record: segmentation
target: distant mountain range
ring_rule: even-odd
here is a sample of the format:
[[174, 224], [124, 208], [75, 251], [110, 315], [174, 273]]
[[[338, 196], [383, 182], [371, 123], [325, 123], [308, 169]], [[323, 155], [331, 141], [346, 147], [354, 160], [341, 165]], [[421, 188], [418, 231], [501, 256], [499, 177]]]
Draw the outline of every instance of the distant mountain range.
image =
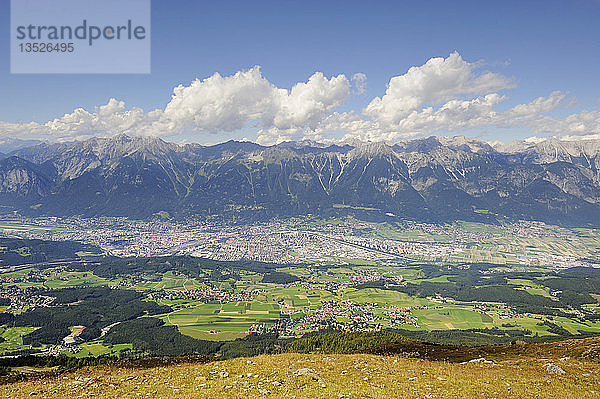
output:
[[369, 143], [326, 145], [308, 141], [290, 142], [268, 147], [249, 142], [231, 141], [212, 146], [194, 144], [178, 145], [155, 138], [142, 138], [123, 135], [108, 139], [95, 139], [67, 144], [39, 144], [17, 149], [0, 158], [0, 205], [27, 214], [148, 217], [165, 212], [176, 217], [218, 215], [235, 218], [257, 219], [304, 214], [329, 215], [355, 213], [374, 219], [401, 218], [425, 221], [524, 219], [575, 226], [600, 226], [600, 140], [563, 141], [552, 139], [537, 143], [519, 142], [493, 147], [484, 142], [464, 137], [419, 139], [395, 144]]
[[24, 140], [7, 137], [3, 137], [5, 138], [0, 138], [0, 154], [4, 154], [26, 147], [36, 145], [42, 142], [39, 140]]

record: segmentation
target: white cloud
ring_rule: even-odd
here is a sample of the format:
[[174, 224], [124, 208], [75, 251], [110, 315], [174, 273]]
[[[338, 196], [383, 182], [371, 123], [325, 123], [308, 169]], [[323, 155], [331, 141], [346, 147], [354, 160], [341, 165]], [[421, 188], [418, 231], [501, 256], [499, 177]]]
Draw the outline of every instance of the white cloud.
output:
[[[491, 127], [505, 128], [518, 127], [529, 127], [535, 132], [547, 132], [549, 127], [564, 129], [572, 132], [577, 129], [589, 131], [594, 129], [593, 118], [582, 113], [577, 118], [569, 117], [559, 122], [545, 114], [559, 107], [572, 105], [573, 101], [565, 93], [558, 91], [553, 92], [547, 97], [539, 97], [528, 103], [517, 105], [505, 111], [498, 110], [498, 105], [508, 98], [498, 93], [502, 89], [506, 89], [514, 86], [512, 80], [491, 72], [476, 74], [479, 64], [466, 62], [456, 52], [445, 58], [433, 58], [422, 66], [410, 68], [406, 74], [391, 78], [384, 96], [374, 98], [363, 111], [364, 118], [353, 112], [329, 115], [316, 129], [308, 133], [327, 137], [329, 132], [344, 131], [347, 139], [396, 141], [401, 139], [438, 133], [454, 134], [469, 129]], [[586, 119], [587, 123], [575, 124], [575, 120], [582, 123], [581, 119]]]
[[494, 110], [495, 106], [506, 98], [493, 92], [485, 96], [475, 98], [471, 100], [451, 100], [436, 109], [429, 107], [414, 111], [393, 125], [374, 120], [375, 121], [366, 120], [353, 113], [334, 114], [324, 120], [317, 130], [318, 134], [325, 135], [327, 131], [346, 131], [346, 139], [356, 138], [361, 140], [380, 141], [378, 140], [392, 141], [420, 135], [427, 135], [439, 131], [452, 131], [472, 128], [480, 126], [499, 124], [502, 120], [501, 113]]
[[410, 68], [406, 74], [391, 78], [384, 96], [374, 98], [363, 111], [364, 115], [368, 116], [380, 122], [390, 124], [398, 123], [425, 104], [436, 105], [463, 95], [485, 95], [504, 89], [514, 87], [513, 81], [501, 75], [489, 72], [477, 75], [475, 71], [481, 66], [476, 63], [467, 63], [456, 51], [445, 58], [432, 58], [422, 66]]
[[497, 93], [491, 93], [486, 95], [464, 100], [454, 99], [447, 102], [438, 107], [422, 107], [418, 110], [414, 110], [403, 118], [393, 124], [388, 123], [377, 120], [367, 120], [352, 112], [339, 114], [335, 113], [324, 119], [315, 132], [322, 136], [327, 136], [327, 132], [347, 132], [344, 138], [377, 141], [395, 141], [416, 136], [422, 136], [437, 133], [455, 133], [468, 129], [483, 127], [493, 127], [506, 128], [523, 126], [530, 127], [534, 131], [544, 132], [541, 121], [551, 120], [547, 125], [555, 123], [553, 118], [548, 117], [543, 114], [571, 102], [563, 92], [553, 92], [547, 97], [539, 97], [528, 103], [518, 105], [505, 111], [497, 111], [497, 106], [508, 98]]
[[259, 67], [256, 66], [247, 71], [241, 71], [232, 76], [223, 77], [217, 73], [205, 80], [196, 80], [189, 86], [177, 86], [171, 100], [166, 107], [161, 121], [169, 131], [173, 132], [189, 126], [197, 129], [211, 131], [232, 131], [240, 129], [248, 122], [258, 121], [263, 128], [275, 127], [279, 129], [302, 128], [306, 126], [314, 126], [333, 109], [342, 105], [350, 94], [350, 83], [344, 75], [339, 75], [328, 80], [321, 72], [314, 73], [307, 82], [299, 82], [289, 90], [276, 87], [263, 77]]
[[363, 73], [356, 73], [352, 76], [351, 80], [354, 85], [355, 89], [355, 94], [360, 95], [366, 92], [367, 82], [367, 76]]
[[259, 144], [266, 145], [270, 145], [277, 144], [283, 142], [303, 139], [306, 135], [306, 131], [303, 129], [292, 128], [288, 129], [280, 129], [273, 127], [267, 129], [262, 129], [258, 131], [256, 141]]
[[573, 136], [596, 135], [600, 134], [600, 110], [585, 110], [578, 113], [572, 114], [563, 118], [557, 118], [549, 116], [543, 116], [529, 122], [530, 127], [537, 132], [552, 134], [556, 136]]
[[89, 112], [82, 108], [77, 108], [73, 112], [42, 124], [32, 122], [24, 124], [0, 122], [0, 136], [17, 136], [21, 138], [39, 138], [53, 140], [65, 140], [82, 139], [93, 136], [102, 137], [107, 137], [123, 133], [138, 134], [144, 127], [156, 119], [156, 112], [145, 113], [142, 109], [135, 107], [125, 111], [125, 103], [111, 98], [107, 104], [97, 107], [93, 112]]
[[296, 84], [290, 91], [283, 89], [277, 89], [273, 108], [275, 112], [272, 119], [263, 117], [263, 126], [273, 126], [280, 129], [287, 129], [303, 127], [307, 125], [311, 128], [315, 127], [320, 120], [334, 109], [342, 105], [350, 94], [350, 84], [344, 75], [339, 75], [328, 80], [321, 72], [317, 72], [305, 83], [301, 82]]
[[221, 130], [230, 131], [242, 128], [247, 121], [259, 119], [267, 108], [271, 107], [275, 87], [263, 77], [258, 66], [246, 71], [241, 71], [231, 76], [223, 77], [217, 73], [203, 80], [195, 80], [188, 86], [181, 85], [175, 88], [171, 100], [166, 106], [162, 120], [167, 122], [168, 130], [175, 131], [187, 126], [213, 131]]
[[335, 112], [337, 108], [343, 105], [351, 93], [362, 94], [366, 89], [366, 74], [355, 73], [350, 80], [344, 75], [328, 77], [317, 71], [305, 82], [298, 82], [289, 89], [277, 87], [263, 76], [259, 66], [225, 77], [217, 73], [207, 78], [176, 87], [166, 108], [148, 112], [136, 107], [128, 108], [124, 102], [111, 98], [106, 104], [89, 111], [80, 108], [46, 123], [12, 123], [0, 122], [0, 137], [41, 138], [56, 140], [69, 140], [98, 136], [105, 137], [123, 133], [134, 135], [166, 136], [175, 137], [183, 133], [189, 138], [192, 131], [205, 132], [233, 132], [253, 126], [257, 129], [257, 141], [264, 144], [307, 138], [326, 141], [341, 137], [350, 139], [395, 141], [415, 136], [442, 133], [456, 134], [463, 130], [488, 127], [507, 128], [517, 127], [530, 129], [532, 134], [546, 134], [571, 137], [600, 133], [600, 110], [582, 111], [560, 119], [548, 114], [556, 108], [572, 105], [574, 100], [561, 91], [500, 111], [500, 104], [508, 98], [501, 91], [515, 86], [513, 80], [493, 72], [480, 72], [481, 63], [468, 63], [456, 52], [445, 58], [432, 58], [423, 65], [410, 68], [407, 73], [390, 79], [385, 95], [372, 99], [362, 111]]
[[106, 105], [101, 106], [91, 113], [81, 108], [74, 110], [73, 113], [66, 114], [62, 117], [48, 122], [41, 127], [42, 131], [54, 137], [60, 137], [75, 138], [89, 136], [111, 136], [123, 133], [135, 133], [145, 125], [149, 124], [153, 118], [151, 113], [147, 114], [140, 108], [134, 107], [129, 110], [125, 110], [125, 103], [121, 101], [111, 98]]
[[[530, 103], [518, 105], [512, 108], [509, 114], [513, 116], [528, 115], [533, 115], [548, 112], [564, 104], [566, 97], [565, 93], [558, 91], [554, 91], [547, 97], [539, 97], [530, 102]], [[572, 99], [568, 101], [572, 104]]]
[[344, 103], [350, 94], [350, 83], [344, 75], [327, 78], [320, 72], [316, 72], [305, 82], [296, 83], [290, 90], [276, 87], [261, 75], [260, 67], [256, 67], [224, 77], [217, 73], [203, 80], [195, 80], [188, 86], [181, 85], [175, 88], [171, 100], [163, 110], [159, 109], [147, 113], [136, 107], [127, 110], [124, 102], [112, 99], [105, 105], [98, 107], [92, 113], [81, 108], [44, 124], [20, 124], [0, 123], [0, 129], [4, 134], [69, 139], [93, 136], [110, 136], [122, 133], [143, 135], [164, 136], [177, 134], [186, 129], [214, 132], [223, 131], [229, 132], [240, 129], [248, 123], [257, 123], [264, 128], [291, 129], [315, 128], [322, 119]]
[[571, 135], [557, 137], [561, 140], [568, 141], [577, 141], [596, 140], [600, 140], [600, 133], [596, 134], [576, 135]]

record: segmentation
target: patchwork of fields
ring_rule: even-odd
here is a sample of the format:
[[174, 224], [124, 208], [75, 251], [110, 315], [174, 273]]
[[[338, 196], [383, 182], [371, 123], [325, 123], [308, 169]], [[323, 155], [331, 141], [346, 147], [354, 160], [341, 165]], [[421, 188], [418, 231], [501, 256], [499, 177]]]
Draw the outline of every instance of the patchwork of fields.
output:
[[[39, 265], [25, 263], [32, 254], [41, 254], [44, 241], [5, 239], [8, 244], [0, 246], [0, 255], [18, 256], [23, 263], [0, 271], [0, 312], [17, 316], [33, 309], [53, 306], [51, 297], [43, 293], [103, 286], [116, 290], [134, 291], [163, 309], [159, 314], [137, 314], [137, 318], [153, 318], [166, 326], [174, 326], [182, 335], [208, 341], [230, 341], [253, 334], [274, 333], [288, 338], [322, 330], [378, 331], [389, 327], [413, 332], [469, 331], [503, 342], [516, 339], [541, 339], [600, 334], [600, 274], [597, 268], [585, 267], [585, 277], [570, 273], [569, 259], [594, 258], [600, 250], [600, 231], [587, 229], [567, 229], [527, 222], [495, 226], [480, 223], [457, 222], [453, 225], [371, 223], [357, 220], [315, 220], [299, 226], [299, 230], [324, 229], [335, 236], [337, 229], [351, 229], [355, 235], [352, 242], [348, 242], [346, 235], [335, 239], [368, 252], [373, 244], [378, 252], [390, 251], [379, 243], [404, 242], [406, 247], [431, 252], [441, 244], [445, 255], [364, 259], [338, 257], [336, 262], [332, 260], [299, 264], [248, 263], [237, 264], [179, 255], [170, 257], [133, 257], [112, 259], [79, 251], [91, 249], [82, 244], [65, 244], [54, 254], [80, 257], [72, 260], [50, 260]], [[28, 337], [38, 330], [32, 324], [19, 325], [0, 324], [0, 353], [11, 353], [19, 350], [44, 351], [61, 344], [61, 337], [55, 337], [55, 343], [31, 341]], [[104, 335], [85, 338], [87, 342], [80, 342], [76, 356], [116, 353], [132, 348], [132, 344], [105, 344]], [[556, 257], [552, 262], [567, 262], [565, 267], [547, 266], [548, 257]], [[121, 321], [113, 315], [97, 328]], [[71, 327], [85, 324], [82, 320], [69, 320]], [[5, 228], [27, 229], [27, 226], [5, 226]], [[455, 244], [460, 250], [447, 250]], [[436, 257], [436, 261], [426, 260], [427, 256]]]

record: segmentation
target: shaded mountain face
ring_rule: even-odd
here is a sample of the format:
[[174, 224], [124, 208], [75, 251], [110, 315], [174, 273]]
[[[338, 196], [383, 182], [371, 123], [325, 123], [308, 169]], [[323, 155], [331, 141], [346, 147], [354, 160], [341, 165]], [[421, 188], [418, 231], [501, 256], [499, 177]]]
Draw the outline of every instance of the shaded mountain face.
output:
[[0, 161], [0, 204], [31, 214], [148, 217], [162, 210], [179, 217], [220, 214], [240, 218], [261, 218], [311, 213], [321, 215], [356, 213], [375, 219], [390, 218], [405, 218], [424, 221], [530, 219], [566, 225], [600, 226], [600, 141], [569, 142], [550, 140], [539, 143], [513, 143], [495, 149], [486, 143], [462, 137], [448, 138], [429, 138], [388, 145], [381, 143], [330, 146], [308, 141], [265, 147], [254, 143], [231, 141], [213, 146], [179, 145], [152, 138], [137, 138], [119, 136], [109, 139], [95, 139], [67, 144], [41, 144], [14, 151]]

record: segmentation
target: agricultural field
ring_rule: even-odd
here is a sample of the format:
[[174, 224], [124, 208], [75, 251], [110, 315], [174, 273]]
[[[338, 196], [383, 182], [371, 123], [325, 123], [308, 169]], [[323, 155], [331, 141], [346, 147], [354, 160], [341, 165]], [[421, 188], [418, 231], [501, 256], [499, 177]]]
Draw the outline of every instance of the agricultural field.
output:
[[246, 302], [239, 302], [232, 303], [208, 303], [179, 310], [163, 317], [167, 324], [177, 326], [182, 333], [199, 339], [218, 340], [229, 340], [245, 336], [253, 325], [259, 323], [271, 323], [279, 318], [279, 306], [275, 304], [265, 304], [258, 301]]
[[[245, 302], [232, 302], [190, 305], [162, 317], [168, 324], [176, 325], [182, 333], [199, 339], [220, 340], [242, 337], [254, 326], [258, 324], [268, 327], [282, 318], [288, 317], [295, 320], [317, 314], [326, 303], [349, 303], [359, 306], [367, 304], [373, 307], [372, 313], [366, 316], [365, 325], [372, 328], [391, 327], [388, 316], [389, 309], [403, 309], [418, 320], [417, 324], [405, 323], [395, 324], [407, 329], [428, 331], [435, 330], [504, 329], [523, 329], [540, 336], [553, 336], [546, 325], [541, 325], [545, 320], [562, 328], [575, 335], [581, 331], [590, 332], [600, 332], [600, 323], [591, 321], [581, 322], [571, 318], [546, 315], [529, 315], [513, 312], [505, 307], [497, 307], [490, 303], [483, 311], [480, 302], [475, 303], [443, 300], [431, 297], [416, 297], [400, 291], [377, 288], [357, 288], [351, 284], [353, 276], [368, 274], [368, 267], [354, 267], [331, 267], [324, 271], [308, 272], [288, 267], [279, 270], [305, 278], [308, 285], [284, 287], [274, 284], [256, 283], [256, 276], [248, 275], [248, 280], [236, 281], [236, 290], [255, 290], [260, 292], [252, 300]], [[382, 267], [376, 271], [382, 275], [402, 276], [405, 281], [413, 284], [432, 283], [450, 283], [451, 274], [425, 278], [424, 272], [414, 268], [398, 268]], [[535, 297], [554, 298], [549, 288], [540, 284], [537, 278], [508, 278], [506, 282], [516, 290], [522, 290]], [[327, 284], [336, 283], [343, 287], [335, 292], [310, 286], [318, 281]], [[356, 315], [353, 310], [343, 309], [346, 314], [336, 314], [336, 320], [348, 321]], [[301, 325], [291, 329], [290, 333], [299, 334], [306, 332], [306, 326]]]
[[6, 327], [0, 327], [0, 337], [4, 340], [0, 344], [0, 352], [10, 352], [31, 347], [23, 344], [23, 336], [30, 333], [36, 329], [32, 327], [13, 327], [13, 328], [4, 326]]
[[203, 285], [197, 281], [186, 276], [169, 271], [159, 276], [152, 276], [152, 278], [146, 278], [141, 282], [135, 285], [131, 288], [138, 290], [169, 290], [184, 291], [196, 289], [203, 287]]
[[[596, 259], [600, 251], [600, 229], [567, 228], [534, 222], [517, 222], [497, 225], [460, 221], [449, 224], [436, 225], [432, 224], [407, 222], [400, 223], [376, 222], [367, 222], [349, 218], [345, 219], [328, 219], [308, 222], [303, 225], [308, 230], [317, 230], [323, 226], [336, 226], [340, 228], [353, 228], [353, 235], [361, 237], [368, 246], [368, 240], [390, 243], [398, 242], [409, 243], [408, 255], [412, 259], [446, 262], [487, 262], [499, 264], [562, 265], [569, 261], [584, 258]], [[450, 248], [451, 250], [436, 253], [436, 247]]]
[[[16, 286], [20, 288], [55, 289], [68, 288], [72, 288], [86, 286], [110, 286], [119, 282], [117, 281], [111, 281], [88, 272], [70, 271], [59, 269], [42, 272], [32, 268], [28, 268], [13, 272], [0, 274], [0, 287]], [[26, 276], [34, 275], [36, 278], [27, 279]], [[16, 283], [15, 280], [24, 280]]]
[[[558, 268], [550, 266], [484, 262], [430, 261], [398, 257], [387, 259], [340, 258], [338, 263], [330, 261], [299, 264], [284, 264], [253, 262], [225, 262], [187, 256], [95, 258], [45, 263], [0, 273], [0, 355], [27, 350], [31, 352], [58, 352], [77, 357], [96, 356], [101, 354], [154, 353], [158, 339], [189, 347], [202, 346], [201, 342], [221, 343], [270, 334], [289, 339], [324, 330], [371, 331], [398, 329], [417, 334], [430, 334], [432, 340], [470, 343], [464, 334], [475, 334], [478, 343], [503, 343], [520, 340], [562, 339], [600, 334], [600, 269], [575, 267]], [[413, 234], [412, 239], [446, 244], [456, 238], [453, 234], [468, 238], [484, 237], [479, 246], [506, 233], [507, 226], [492, 226], [470, 223], [434, 227], [418, 225], [398, 226], [362, 222], [355, 227], [368, 236], [374, 232], [388, 238], [392, 233]], [[547, 250], [568, 252], [580, 245], [575, 240], [568, 246], [562, 240], [563, 229], [555, 228], [539, 234], [556, 235], [561, 244], [545, 243]], [[30, 315], [33, 311], [49, 319], [38, 332]], [[597, 238], [595, 231], [579, 231], [579, 235], [591, 246]], [[109, 293], [128, 300], [107, 305], [101, 298]], [[74, 342], [63, 344], [63, 339], [80, 327], [86, 327]], [[25, 255], [24, 246], [13, 240], [12, 248]], [[135, 343], [132, 335], [147, 331], [147, 337]], [[125, 313], [111, 311], [111, 306], [130, 306]], [[525, 239], [515, 235], [516, 245], [523, 245]], [[53, 299], [57, 296], [67, 298], [58, 303]], [[40, 248], [44, 243], [35, 242], [33, 248]], [[531, 248], [539, 244], [530, 239]], [[55, 320], [53, 313], [63, 314]], [[47, 326], [56, 326], [56, 333]]]
[[[3, 287], [14, 286], [24, 289], [59, 289], [79, 287], [108, 286], [124, 288], [152, 294], [158, 304], [170, 306], [171, 312], [156, 316], [168, 326], [174, 326], [183, 334], [199, 340], [226, 341], [244, 337], [253, 332], [270, 331], [283, 321], [289, 324], [284, 334], [297, 336], [317, 328], [320, 322], [332, 319], [336, 322], [348, 323], [352, 320], [362, 320], [359, 328], [376, 329], [395, 327], [418, 331], [491, 329], [524, 330], [535, 336], [555, 336], [551, 326], [557, 326], [572, 334], [600, 332], [600, 322], [560, 316], [527, 314], [512, 311], [507, 306], [497, 307], [492, 302], [483, 307], [485, 301], [465, 302], [430, 296], [417, 296], [394, 289], [370, 288], [360, 283], [361, 279], [372, 280], [395, 278], [412, 285], [437, 284], [451, 285], [452, 279], [456, 277], [452, 272], [445, 274], [443, 268], [436, 274], [415, 264], [404, 267], [337, 266], [324, 268], [282, 267], [278, 271], [301, 278], [299, 283], [285, 285], [261, 282], [260, 274], [251, 272], [239, 273], [237, 281], [201, 281], [172, 270], [155, 276], [150, 279], [131, 276], [112, 279], [97, 276], [90, 272], [48, 269], [42, 272], [30, 269], [4, 274], [12, 283], [3, 283]], [[553, 298], [551, 289], [543, 285], [544, 277], [537, 276], [529, 278], [507, 278], [505, 283], [517, 290], [526, 292], [534, 297]], [[7, 352], [26, 347], [18, 340], [32, 329], [9, 329], [4, 332], [7, 340], [0, 345], [1, 349]], [[82, 344], [77, 356], [93, 355], [100, 353], [116, 353], [99, 342]], [[214, 289], [221, 298], [201, 299], [193, 296], [208, 289]], [[47, 281], [13, 282], [20, 279], [26, 280], [29, 274], [46, 277]], [[242, 293], [253, 293], [248, 298], [226, 299]], [[591, 313], [597, 312], [597, 306], [592, 303], [584, 307]], [[491, 277], [483, 275], [483, 281]], [[543, 324], [546, 320], [550, 326]]]
[[133, 349], [131, 344], [104, 345], [101, 341], [92, 341], [90, 342], [83, 343], [79, 346], [81, 347], [81, 351], [77, 352], [74, 356], [79, 358], [84, 357], [90, 356], [113, 355], [117, 355], [123, 351], [129, 350]]
[[34, 225], [18, 223], [4, 222], [0, 222], [0, 229], [6, 232], [21, 231], [58, 231], [63, 232], [69, 230], [63, 227], [52, 226], [46, 225], [47, 226], [41, 225]]

